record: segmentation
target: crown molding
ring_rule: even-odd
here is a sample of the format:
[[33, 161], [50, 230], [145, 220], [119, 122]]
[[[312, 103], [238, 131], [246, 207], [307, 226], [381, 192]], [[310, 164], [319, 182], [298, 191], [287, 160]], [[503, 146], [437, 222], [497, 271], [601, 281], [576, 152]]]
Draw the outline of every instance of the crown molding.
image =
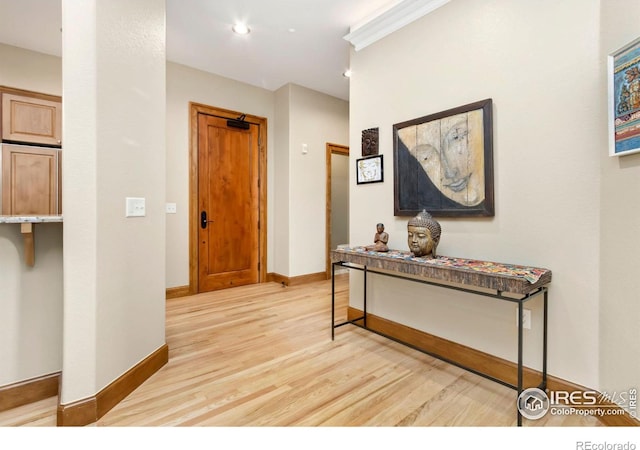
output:
[[343, 38], [352, 44], [357, 52], [358, 51], [399, 29], [433, 11], [449, 2], [451, 0], [404, 0], [370, 21], [350, 32]]

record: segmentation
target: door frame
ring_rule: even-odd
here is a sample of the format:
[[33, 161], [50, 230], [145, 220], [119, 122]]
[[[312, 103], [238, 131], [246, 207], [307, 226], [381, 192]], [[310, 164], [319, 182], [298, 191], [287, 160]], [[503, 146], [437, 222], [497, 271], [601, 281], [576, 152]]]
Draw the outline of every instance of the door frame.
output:
[[331, 279], [331, 263], [330, 259], [331, 243], [331, 222], [332, 218], [331, 213], [332, 209], [331, 188], [331, 155], [334, 153], [349, 156], [349, 146], [341, 145], [340, 144], [326, 143], [326, 222], [326, 231], [325, 235], [326, 251], [326, 279]]
[[[199, 292], [198, 257], [198, 229], [199, 225], [198, 198], [198, 114], [210, 115], [226, 119], [236, 119], [244, 113], [206, 105], [190, 101], [189, 105], [190, 113], [190, 126], [189, 201], [189, 296]], [[259, 276], [258, 283], [265, 282], [267, 277], [267, 118], [246, 114], [244, 120], [259, 125], [258, 159], [259, 157], [258, 181], [259, 211], [259, 227], [258, 231], [259, 237]]]

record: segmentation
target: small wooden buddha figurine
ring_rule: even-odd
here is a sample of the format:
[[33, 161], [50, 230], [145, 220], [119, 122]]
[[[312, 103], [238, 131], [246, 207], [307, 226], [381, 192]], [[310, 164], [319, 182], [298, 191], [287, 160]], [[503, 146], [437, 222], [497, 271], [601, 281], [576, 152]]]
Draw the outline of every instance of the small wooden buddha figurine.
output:
[[367, 250], [371, 251], [386, 252], [389, 250], [387, 245], [389, 237], [388, 233], [384, 232], [384, 224], [378, 223], [376, 226], [377, 231], [374, 237], [374, 245], [370, 245], [365, 247]]

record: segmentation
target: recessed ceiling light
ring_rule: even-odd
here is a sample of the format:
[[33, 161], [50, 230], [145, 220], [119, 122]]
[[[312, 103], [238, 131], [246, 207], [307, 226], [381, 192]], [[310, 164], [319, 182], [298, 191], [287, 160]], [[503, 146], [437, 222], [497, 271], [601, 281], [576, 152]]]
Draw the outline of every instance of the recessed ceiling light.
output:
[[343, 71], [343, 76], [347, 78], [350, 78], [352, 74], [352, 71], [349, 69], [347, 69], [344, 73]]
[[294, 28], [290, 28], [289, 27], [288, 32], [292, 33], [296, 32], [296, 29]]
[[242, 23], [237, 23], [233, 25], [232, 29], [235, 33], [243, 35], [247, 34], [251, 31], [250, 30], [246, 24]]

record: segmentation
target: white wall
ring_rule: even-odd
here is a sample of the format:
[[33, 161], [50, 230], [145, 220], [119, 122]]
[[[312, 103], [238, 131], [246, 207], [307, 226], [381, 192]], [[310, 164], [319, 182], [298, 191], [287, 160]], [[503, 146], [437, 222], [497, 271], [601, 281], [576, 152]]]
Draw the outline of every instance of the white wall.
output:
[[[626, 391], [633, 387], [640, 388], [640, 305], [639, 299], [640, 283], [638, 272], [640, 265], [640, 242], [638, 235], [640, 228], [640, 209], [638, 205], [638, 194], [640, 190], [640, 154], [617, 157], [608, 157], [608, 142], [602, 140], [599, 153], [602, 170], [602, 186], [600, 204], [601, 231], [600, 240], [601, 244], [600, 337], [600, 366], [601, 388], [609, 393]], [[604, 84], [606, 77], [604, 62], [609, 54], [640, 37], [640, 3], [626, 0], [608, 0], [601, 2], [601, 75]], [[606, 108], [605, 85], [599, 87], [602, 109]]]
[[2, 61], [0, 65], [0, 85], [39, 92], [58, 96], [62, 94], [62, 71], [60, 58], [7, 45], [0, 43], [0, 53]]
[[[406, 249], [406, 217], [393, 217], [393, 124], [488, 98], [494, 101], [494, 122], [495, 218], [439, 219], [443, 229], [439, 254], [545, 267], [554, 271], [550, 290], [549, 335], [549, 370], [552, 375], [592, 387], [599, 386], [599, 197], [600, 157], [606, 130], [606, 116], [601, 107], [601, 60], [598, 53], [599, 3], [580, 0], [521, 2], [506, 0], [456, 0], [359, 52], [351, 52], [351, 148], [358, 147], [361, 129], [380, 127], [380, 152], [385, 155], [385, 183], [358, 186], [351, 181], [351, 244], [369, 244], [376, 222], [385, 222], [392, 248]], [[372, 313], [513, 361], [516, 357], [515, 306], [496, 300], [471, 296], [395, 280], [372, 280]], [[533, 330], [525, 332], [525, 365], [540, 368], [541, 300], [526, 304], [534, 310]], [[359, 285], [352, 289], [352, 304], [361, 308]]]
[[167, 261], [166, 276], [167, 287], [185, 286], [189, 284], [189, 158], [190, 152], [189, 101], [267, 118], [267, 259], [267, 270], [272, 271], [274, 257], [273, 236], [274, 199], [273, 195], [274, 169], [274, 93], [270, 91], [181, 65], [167, 62], [167, 120], [166, 124], [167, 150], [166, 182], [167, 190], [166, 202], [177, 203], [177, 214], [167, 214], [167, 240], [166, 247]]
[[[295, 276], [322, 272], [326, 270], [325, 254], [326, 250], [325, 238], [326, 232], [326, 142], [347, 145], [349, 137], [349, 103], [340, 99], [323, 94], [291, 83], [289, 92], [290, 120], [289, 165], [289, 194], [290, 198], [289, 221], [289, 254], [290, 272], [282, 275]], [[307, 144], [307, 154], [303, 153], [303, 144]]]
[[[165, 181], [166, 159], [165, 7], [164, 0], [112, 1], [63, 0], [63, 131], [65, 138], [65, 156], [63, 160], [64, 237], [64, 324], [62, 389], [60, 402], [64, 404], [90, 397], [165, 344]], [[142, 197], [146, 199], [146, 216], [135, 218], [125, 218], [125, 197]]]
[[290, 200], [290, 160], [289, 156], [290, 148], [290, 97], [291, 85], [287, 84], [278, 89], [275, 93], [275, 149], [274, 153], [275, 165], [278, 169], [274, 184], [274, 246], [275, 250], [273, 272], [283, 275], [290, 273], [290, 244], [289, 240], [291, 207]]
[[[0, 371], [0, 386], [60, 371], [62, 366], [62, 309], [63, 297], [62, 274], [62, 224], [44, 224], [35, 226], [35, 266], [31, 268], [24, 265], [23, 242], [19, 225], [3, 224], [0, 228], [0, 359], [2, 367]], [[62, 95], [62, 72], [60, 59], [55, 57], [0, 44], [0, 85], [35, 91], [55, 95]]]

